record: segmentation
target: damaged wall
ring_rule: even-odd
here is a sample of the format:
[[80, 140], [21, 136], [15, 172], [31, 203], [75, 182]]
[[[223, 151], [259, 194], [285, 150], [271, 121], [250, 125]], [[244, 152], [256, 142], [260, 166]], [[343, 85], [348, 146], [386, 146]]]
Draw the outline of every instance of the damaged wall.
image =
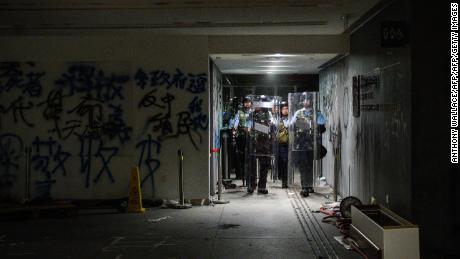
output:
[[[320, 108], [328, 118], [327, 130], [323, 137], [323, 143], [328, 151], [327, 155], [322, 161], [323, 174], [329, 183], [333, 183], [335, 169], [339, 179], [337, 188], [342, 197], [353, 195], [368, 203], [372, 197], [404, 217], [410, 217], [411, 213], [411, 109], [411, 81], [410, 46], [387, 48], [381, 47], [380, 38], [381, 23], [385, 21], [408, 21], [407, 7], [399, 1], [383, 11], [350, 36], [350, 54], [336, 63], [320, 71]], [[353, 116], [353, 80], [354, 76], [362, 76], [360, 91], [360, 117]]]
[[128, 193], [130, 171], [133, 166], [140, 165], [144, 197], [173, 198], [178, 197], [178, 148], [182, 148], [185, 154], [184, 167], [185, 197], [192, 199], [209, 198], [208, 155], [208, 107], [209, 89], [207, 80], [208, 62], [207, 36], [163, 36], [142, 33], [123, 36], [106, 35], [102, 36], [25, 36], [5, 37], [1, 38], [0, 89], [0, 193], [2, 198], [23, 199], [25, 184], [26, 148], [31, 147], [31, 198], [76, 199], [106, 199], [126, 197]]

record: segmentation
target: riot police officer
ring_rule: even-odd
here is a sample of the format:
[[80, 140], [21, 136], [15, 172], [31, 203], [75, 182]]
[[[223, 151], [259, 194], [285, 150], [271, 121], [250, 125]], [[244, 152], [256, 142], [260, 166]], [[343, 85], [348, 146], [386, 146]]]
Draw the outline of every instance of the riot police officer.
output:
[[248, 159], [247, 161], [247, 152], [249, 137], [249, 133], [252, 126], [251, 109], [252, 103], [250, 98], [246, 97], [243, 100], [243, 108], [238, 110], [233, 120], [232, 124], [236, 138], [236, 157], [235, 161], [236, 167], [236, 179], [244, 179], [245, 173], [248, 169], [247, 168]]
[[[256, 107], [252, 116], [254, 129], [251, 133], [250, 147], [251, 153], [251, 157], [248, 187], [248, 192], [252, 193], [257, 185], [257, 192], [261, 194], [268, 194], [268, 191], [266, 187], [268, 171], [270, 167], [271, 163], [272, 139], [272, 135], [270, 131], [272, 129], [273, 117], [269, 109], [260, 107]], [[256, 184], [257, 177], [256, 164], [258, 159], [259, 165], [259, 180]], [[268, 100], [262, 98], [260, 101], [263, 102]]]
[[280, 108], [281, 106], [279, 125], [278, 144], [279, 142], [278, 149], [278, 176], [282, 183], [282, 188], [287, 188], [288, 172], [288, 164], [289, 142], [289, 132], [288, 134], [289, 122], [288, 114], [289, 112], [288, 103], [284, 101], [280, 103]]
[[[232, 97], [225, 105], [225, 108], [222, 116], [223, 126], [221, 132], [221, 142], [223, 146], [224, 140], [224, 133], [228, 137], [227, 140], [228, 141], [226, 147], [228, 148], [223, 151], [223, 156], [227, 155], [228, 159], [228, 166], [229, 172], [237, 172], [236, 164], [238, 159], [237, 154], [237, 147], [236, 134], [234, 134], [235, 129], [235, 116], [240, 108], [241, 104], [240, 98], [236, 97]], [[230, 178], [231, 174], [226, 176]], [[225, 180], [223, 184], [226, 184]]]
[[[305, 197], [309, 195], [309, 193], [313, 192], [313, 175], [314, 143], [319, 137], [314, 135], [313, 129], [314, 125], [311, 94], [310, 96], [305, 93], [302, 96], [303, 107], [294, 113], [291, 123], [293, 124], [295, 134], [294, 149], [298, 152], [295, 152], [294, 161], [295, 165], [299, 168], [302, 188], [301, 195]], [[325, 117], [319, 112], [317, 112], [317, 125], [325, 125]]]

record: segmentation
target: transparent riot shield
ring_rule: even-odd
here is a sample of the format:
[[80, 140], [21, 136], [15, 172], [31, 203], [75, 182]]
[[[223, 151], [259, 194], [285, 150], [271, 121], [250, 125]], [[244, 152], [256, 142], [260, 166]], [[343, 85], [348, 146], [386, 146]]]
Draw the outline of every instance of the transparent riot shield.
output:
[[[235, 118], [237, 114], [239, 109], [241, 109], [241, 98], [234, 97], [224, 102], [223, 110], [222, 115], [222, 127], [220, 133], [220, 137], [221, 157], [223, 169], [223, 180], [230, 180], [235, 178], [242, 179], [237, 170], [239, 165], [237, 162], [239, 156], [237, 142], [237, 135], [235, 123]], [[241, 155], [244, 157], [244, 154]]]
[[277, 178], [277, 161], [278, 143], [277, 139], [278, 133], [279, 109], [279, 105], [281, 97], [276, 96], [254, 95], [248, 96], [251, 100], [252, 105], [250, 111], [250, 126], [248, 142], [248, 161], [245, 163], [248, 165], [247, 176], [247, 180], [248, 190], [254, 190], [257, 184], [258, 190], [266, 189], [267, 180]]
[[288, 185], [301, 187], [305, 190], [313, 191], [313, 187], [316, 186], [319, 180], [319, 176], [313, 166], [316, 159], [318, 144], [320, 137], [317, 127], [317, 122], [316, 99], [316, 93], [312, 92], [304, 92], [300, 93], [288, 93], [289, 111], [289, 136]]

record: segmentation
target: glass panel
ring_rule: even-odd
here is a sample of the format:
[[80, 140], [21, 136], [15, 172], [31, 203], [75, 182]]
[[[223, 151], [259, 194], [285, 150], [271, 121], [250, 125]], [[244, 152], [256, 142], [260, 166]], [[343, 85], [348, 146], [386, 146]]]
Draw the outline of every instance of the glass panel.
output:
[[250, 95], [251, 107], [247, 116], [247, 124], [248, 128], [247, 139], [247, 149], [249, 154], [247, 164], [248, 168], [246, 177], [248, 188], [250, 191], [255, 189], [257, 178], [259, 179], [257, 185], [259, 190], [266, 189], [266, 185], [269, 171], [271, 172], [271, 179], [276, 179], [277, 175], [276, 169], [277, 165], [278, 141], [277, 137], [278, 135], [279, 105], [281, 98], [277, 96], [255, 95]]
[[316, 152], [321, 145], [321, 135], [318, 131], [318, 124], [324, 125], [325, 120], [323, 115], [316, 111], [316, 93], [312, 92], [303, 92], [301, 93], [289, 93], [289, 144], [288, 177], [288, 184], [291, 186], [299, 186], [303, 189], [312, 191], [313, 187], [318, 185], [319, 181], [319, 175], [314, 175], [313, 162], [317, 157], [318, 152]]

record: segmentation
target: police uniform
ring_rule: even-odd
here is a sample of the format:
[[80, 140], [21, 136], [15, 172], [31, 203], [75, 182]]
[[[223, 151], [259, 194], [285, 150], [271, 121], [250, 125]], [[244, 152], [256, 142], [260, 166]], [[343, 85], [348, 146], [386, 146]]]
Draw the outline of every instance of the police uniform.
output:
[[245, 110], [238, 110], [238, 111], [233, 121], [233, 127], [236, 131], [236, 157], [235, 161], [236, 167], [236, 179], [244, 179], [245, 173], [248, 170], [247, 165], [247, 150], [249, 138], [248, 133], [252, 125], [251, 116], [249, 109]]
[[282, 187], [287, 189], [288, 171], [288, 164], [289, 142], [289, 136], [288, 132], [289, 124], [289, 120], [287, 116], [286, 117], [282, 116], [280, 120], [279, 127], [278, 144], [279, 142], [278, 151], [278, 175], [280, 180], [282, 180]]
[[[294, 114], [292, 123], [294, 127], [295, 137], [294, 145], [293, 149], [295, 150], [294, 161], [295, 165], [299, 168], [301, 179], [302, 191], [302, 195], [307, 196], [309, 192], [313, 192], [313, 170], [314, 148], [314, 141], [317, 141], [318, 136], [315, 138], [313, 134], [313, 110], [310, 108], [302, 108]], [[319, 112], [317, 112], [317, 125], [324, 125], [325, 119], [323, 115]]]
[[[252, 145], [251, 152], [252, 150], [250, 167], [249, 180], [248, 192], [252, 193], [257, 185], [258, 189], [258, 192], [264, 194], [268, 193], [266, 186], [268, 171], [270, 167], [271, 163], [272, 144], [270, 132], [272, 119], [272, 115], [269, 111], [265, 111], [262, 109], [258, 109], [253, 114], [253, 121], [254, 125], [259, 124], [268, 128], [268, 132], [266, 132], [255, 130], [251, 131], [251, 141], [250, 145]], [[257, 179], [256, 162], [258, 158], [259, 164], [259, 180], [256, 184]]]

